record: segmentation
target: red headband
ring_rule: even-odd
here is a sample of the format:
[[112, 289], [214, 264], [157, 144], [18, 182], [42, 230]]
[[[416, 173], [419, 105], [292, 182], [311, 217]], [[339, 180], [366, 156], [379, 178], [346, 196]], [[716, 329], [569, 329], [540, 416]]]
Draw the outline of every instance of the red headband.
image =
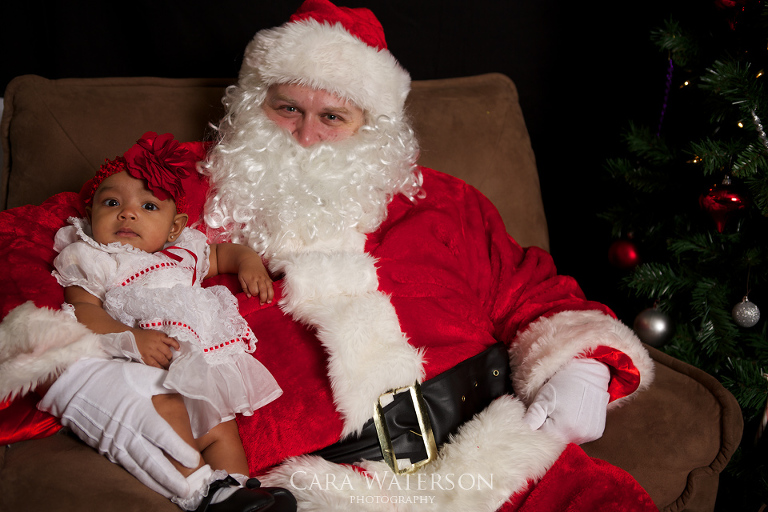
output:
[[175, 140], [172, 134], [158, 135], [154, 132], [147, 132], [121, 157], [117, 157], [113, 160], [106, 160], [94, 177], [82, 187], [80, 194], [86, 205], [90, 205], [97, 189], [106, 178], [119, 172], [126, 171], [133, 177], [145, 181], [150, 191], [160, 200], [173, 199], [178, 213], [185, 213], [186, 203], [182, 180], [194, 172], [197, 158], [194, 154]]

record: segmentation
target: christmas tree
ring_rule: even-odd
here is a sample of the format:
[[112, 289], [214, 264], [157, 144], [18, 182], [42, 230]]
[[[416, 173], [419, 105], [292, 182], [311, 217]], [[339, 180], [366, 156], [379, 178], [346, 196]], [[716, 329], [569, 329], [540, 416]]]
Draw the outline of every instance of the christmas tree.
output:
[[627, 308], [635, 311], [634, 328], [642, 340], [715, 376], [739, 400], [746, 425], [743, 443], [722, 476], [717, 510], [757, 511], [768, 499], [768, 432], [761, 438], [768, 393], [768, 324], [760, 315], [760, 305], [768, 312], [768, 136], [768, 100], [764, 73], [768, 71], [768, 8], [763, 1], [716, 0], [664, 21], [650, 36], [667, 65], [666, 77], [659, 76], [665, 90], [659, 105], [659, 119], [652, 125], [629, 124], [624, 137], [627, 146], [621, 156], [608, 160], [606, 167], [616, 202], [602, 214], [612, 228], [611, 262], [625, 271], [621, 285], [628, 291]]

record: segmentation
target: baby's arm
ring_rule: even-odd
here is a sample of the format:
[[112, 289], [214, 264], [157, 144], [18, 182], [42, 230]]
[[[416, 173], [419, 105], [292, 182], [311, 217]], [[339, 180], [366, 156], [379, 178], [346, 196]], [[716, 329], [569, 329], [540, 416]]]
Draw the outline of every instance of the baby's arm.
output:
[[171, 348], [180, 349], [178, 342], [159, 331], [136, 328], [132, 328], [111, 317], [103, 308], [102, 301], [97, 297], [88, 292], [84, 288], [77, 286], [65, 287], [65, 300], [74, 306], [77, 319], [92, 331], [98, 334], [116, 333], [130, 330], [134, 335], [139, 352], [145, 364], [160, 368], [168, 368], [172, 357]]
[[249, 247], [241, 244], [224, 243], [210, 245], [210, 269], [206, 278], [225, 273], [237, 273], [242, 288], [248, 297], [258, 296], [261, 304], [271, 302], [274, 296], [272, 281], [258, 253]]

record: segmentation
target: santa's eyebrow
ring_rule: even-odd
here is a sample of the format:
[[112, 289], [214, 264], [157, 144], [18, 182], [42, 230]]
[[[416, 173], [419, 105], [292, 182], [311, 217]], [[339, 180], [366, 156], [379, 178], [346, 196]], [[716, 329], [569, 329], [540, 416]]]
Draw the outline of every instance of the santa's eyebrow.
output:
[[296, 104], [297, 100], [289, 96], [285, 95], [281, 93], [277, 93], [272, 95], [270, 96], [272, 97], [268, 97], [268, 101], [278, 101], [287, 102], [292, 104]]

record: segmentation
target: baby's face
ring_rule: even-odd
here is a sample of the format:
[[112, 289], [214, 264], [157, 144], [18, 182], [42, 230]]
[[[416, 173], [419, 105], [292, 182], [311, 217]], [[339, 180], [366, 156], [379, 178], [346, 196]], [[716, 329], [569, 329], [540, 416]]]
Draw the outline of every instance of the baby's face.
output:
[[144, 181], [132, 177], [126, 172], [120, 172], [105, 179], [95, 193], [90, 214], [94, 241], [105, 244], [116, 242], [129, 245], [150, 253], [156, 252], [162, 249], [165, 243], [176, 238], [186, 223], [186, 215], [177, 215], [174, 200], [170, 199], [161, 201], [147, 188]]

